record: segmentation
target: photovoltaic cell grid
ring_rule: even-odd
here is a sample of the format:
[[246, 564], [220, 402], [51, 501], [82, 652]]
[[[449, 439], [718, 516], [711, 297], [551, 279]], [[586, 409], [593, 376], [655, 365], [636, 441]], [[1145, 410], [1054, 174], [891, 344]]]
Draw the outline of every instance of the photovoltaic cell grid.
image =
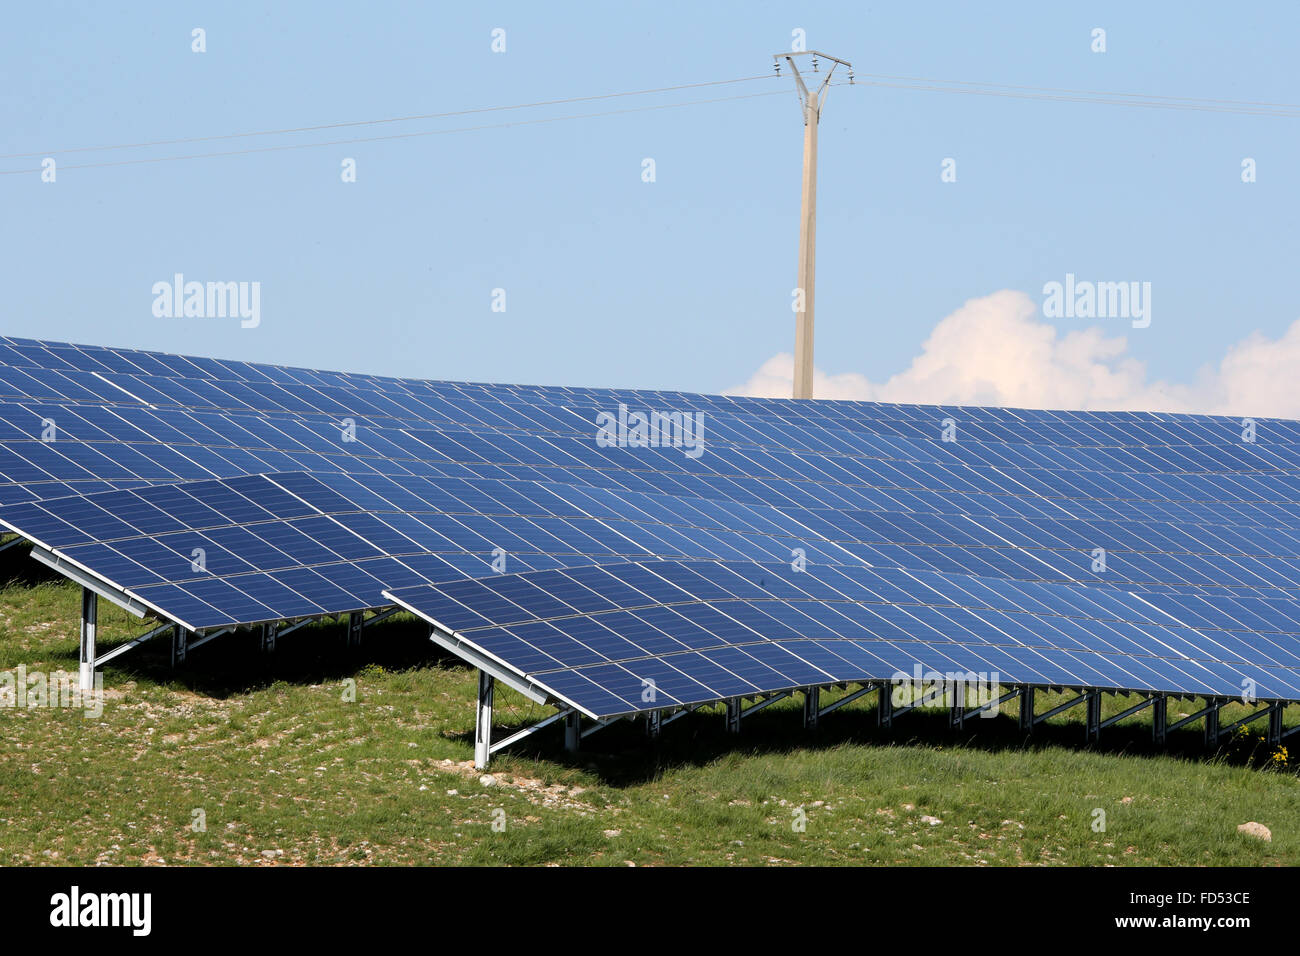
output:
[[[381, 607], [385, 588], [491, 573], [495, 549], [505, 550], [511, 567], [526, 570], [651, 558], [780, 561], [799, 548], [813, 564], [890, 566], [1032, 580], [1089, 580], [1104, 587], [1132, 586], [1126, 573], [1163, 576], [1143, 583], [1144, 590], [1191, 591], [1231, 598], [1291, 597], [1292, 590], [1243, 584], [1252, 566], [1262, 585], [1263, 548], [1224, 529], [1183, 527], [1177, 548], [1220, 549], [1213, 559], [1173, 551], [1174, 540], [1150, 528], [1076, 528], [1062, 523], [985, 524], [1003, 537], [1052, 541], [1052, 546], [987, 545], [972, 522], [936, 515], [923, 522], [909, 515], [776, 508], [534, 482], [305, 474], [301, 472], [111, 492], [0, 509], [0, 520], [79, 567], [92, 570], [132, 596], [195, 630]], [[1300, 532], [1278, 531], [1271, 540], [1293, 560], [1271, 559], [1299, 578]], [[1109, 540], [1116, 546], [1111, 577], [1092, 571], [1086, 543]], [[1171, 550], [1156, 560], [1154, 540]], [[204, 555], [201, 570], [192, 564], [196, 548]], [[1066, 570], [1053, 574], [1053, 561]]]
[[[417, 610], [459, 581], [495, 586], [537, 575], [601, 573], [612, 567], [780, 568], [800, 553], [814, 575], [906, 574], [905, 580], [944, 581], [963, 596], [973, 588], [1056, 588], [1081, 602], [1067, 618], [1108, 634], [1119, 624], [1149, 660], [1187, 659], [1161, 669], [1138, 653], [1091, 649], [1075, 665], [1050, 668], [1016, 647], [1073, 655], [1055, 618], [1023, 617], [1028, 608], [962, 607], [963, 613], [1020, 612], [1010, 648], [989, 641], [985, 655], [1017, 654], [1015, 673], [1074, 678], [1044, 683], [1202, 692], [1253, 666], [1280, 695], [1290, 695], [1294, 599], [1300, 584], [1300, 425], [1260, 420], [1257, 441], [1243, 441], [1241, 421], [1204, 416], [1060, 412], [770, 400], [657, 392], [425, 382], [0, 338], [0, 503], [0, 522], [73, 567], [193, 630], [335, 614], [401, 602]], [[573, 661], [567, 628], [609, 622], [495, 619], [491, 600], [481, 616], [520, 657], [502, 663], [521, 675], [543, 662], [547, 675], [625, 671], [646, 653]], [[699, 414], [704, 454], [686, 456], [681, 448], [603, 447], [597, 440], [597, 414], [621, 409]], [[830, 641], [805, 597], [761, 598], [798, 604], [799, 614], [741, 611], [732, 596], [693, 594], [696, 605], [725, 599], [761, 642]], [[838, 660], [871, 660], [845, 646], [809, 671], [767, 667], [763, 680], [830, 675], [818, 684], [848, 680]], [[910, 611], [904, 653], [931, 654], [935, 631], [951, 643], [956, 624], [920, 629]], [[1162, 645], [1160, 628], [1194, 629], [1197, 640]], [[1126, 601], [1126, 618], [1096, 618], [1099, 601]], [[958, 441], [941, 440], [944, 418], [958, 423]], [[840, 607], [827, 619], [852, 633]], [[496, 574], [502, 553], [512, 574]]]
[[794, 574], [788, 565], [653, 562], [543, 572], [394, 590], [391, 598], [592, 717], [603, 718], [644, 710], [642, 691], [653, 684], [658, 708], [834, 683], [887, 679], [898, 672], [911, 677], [915, 665], [940, 673], [996, 674], [1002, 683], [1233, 696], [1251, 679], [1264, 699], [1296, 699], [1300, 692], [1300, 605], [1283, 601], [1267, 631], [1249, 631], [1238, 621], [1189, 627], [1171, 616], [1180, 612], [1200, 621], [1199, 598], [1164, 598], [1160, 606], [1122, 592], [979, 579], [967, 576], [883, 569], [815, 567]]

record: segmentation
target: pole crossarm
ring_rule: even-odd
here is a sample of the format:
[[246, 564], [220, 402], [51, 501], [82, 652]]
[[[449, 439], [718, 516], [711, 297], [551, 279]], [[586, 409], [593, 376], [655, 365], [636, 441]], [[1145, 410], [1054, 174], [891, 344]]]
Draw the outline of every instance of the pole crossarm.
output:
[[831, 61], [852, 70], [852, 64], [848, 61], [832, 56], [816, 50], [810, 50], [808, 51], [792, 51], [775, 54], [773, 56], [774, 61], [790, 60], [794, 57], [812, 57]]
[[[805, 110], [805, 122], [816, 122], [819, 118], [836, 65], [842, 65], [850, 71], [850, 82], [852, 82], [852, 65], [847, 61], [815, 51], [803, 51], [772, 55], [778, 66], [783, 59], [789, 65], [796, 82], [801, 101]], [[795, 57], [811, 55], [814, 59], [814, 70], [818, 59], [826, 59], [832, 63], [821, 84], [814, 93], [809, 90], [795, 62]]]

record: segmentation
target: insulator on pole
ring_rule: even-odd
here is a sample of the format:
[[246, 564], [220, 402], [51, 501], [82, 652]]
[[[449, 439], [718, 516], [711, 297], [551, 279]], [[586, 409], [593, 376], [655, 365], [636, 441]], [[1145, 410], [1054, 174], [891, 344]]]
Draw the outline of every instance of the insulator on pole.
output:
[[818, 61], [815, 56], [812, 61], [813, 65], [814, 72], [818, 72]]
[[854, 84], [854, 73], [850, 69], [848, 77], [850, 86]]

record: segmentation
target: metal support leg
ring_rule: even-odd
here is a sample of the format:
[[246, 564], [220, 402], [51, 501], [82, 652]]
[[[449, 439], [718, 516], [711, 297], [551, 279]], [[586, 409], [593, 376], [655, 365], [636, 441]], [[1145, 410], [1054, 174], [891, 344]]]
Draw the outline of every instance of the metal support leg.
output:
[[573, 753], [579, 751], [581, 739], [581, 714], [576, 711], [571, 711], [565, 718], [565, 729], [564, 746], [566, 751]]
[[171, 656], [171, 666], [174, 668], [184, 664], [187, 655], [190, 632], [177, 624], [173, 629]]
[[816, 730], [820, 713], [820, 687], [809, 687], [804, 692], [803, 726], [809, 730]]
[[966, 690], [964, 684], [958, 684], [956, 688], [952, 690], [949, 705], [949, 729], [962, 729], [966, 716]]
[[264, 653], [274, 653], [276, 645], [276, 633], [277, 629], [275, 623], [267, 623], [262, 626], [261, 643], [261, 648]]
[[1208, 746], [1216, 746], [1220, 737], [1219, 726], [1220, 710], [1223, 704], [1222, 700], [1216, 699], [1211, 701], [1205, 716], [1205, 741]]
[[1099, 741], [1101, 726], [1101, 690], [1089, 690], [1085, 701], [1086, 719], [1086, 738], [1089, 743], [1095, 743]]
[[1153, 741], [1158, 746], [1164, 746], [1167, 741], [1167, 727], [1168, 701], [1166, 695], [1160, 694], [1154, 700], [1152, 705]]
[[360, 646], [361, 642], [364, 616], [362, 612], [353, 612], [349, 614], [348, 622], [347, 643], [348, 647]]
[[1282, 702], [1275, 702], [1271, 707], [1268, 720], [1268, 742], [1272, 745], [1280, 745], [1283, 734], [1283, 717], [1285, 706]]
[[1026, 686], [1022, 691], [1020, 703], [1019, 723], [1021, 732], [1032, 733], [1035, 723], [1034, 717], [1035, 699], [1035, 688]]
[[662, 714], [662, 710], [652, 710], [645, 713], [645, 727], [647, 739], [654, 740], [659, 738], [661, 730]]
[[730, 698], [726, 700], [726, 727], [728, 733], [739, 734], [741, 727], [741, 716], [742, 702], [740, 698]]
[[893, 713], [892, 686], [888, 683], [882, 683], [879, 687], [879, 694], [877, 704], [877, 710], [878, 726], [882, 728], [892, 728]]
[[493, 714], [494, 686], [494, 678], [485, 671], [479, 670], [479, 681], [475, 741], [475, 767], [481, 769], [487, 768], [490, 758], [491, 736]]
[[97, 607], [98, 596], [95, 592], [83, 587], [80, 631], [79, 672], [79, 688], [84, 691], [92, 690], [94, 685], [94, 664], [96, 655]]

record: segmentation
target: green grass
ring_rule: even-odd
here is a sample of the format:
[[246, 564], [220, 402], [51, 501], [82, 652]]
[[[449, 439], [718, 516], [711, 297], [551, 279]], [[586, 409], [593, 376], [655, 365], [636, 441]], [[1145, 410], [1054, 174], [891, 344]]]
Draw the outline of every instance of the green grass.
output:
[[[630, 722], [590, 736], [577, 756], [561, 750], [558, 727], [494, 761], [490, 786], [471, 767], [476, 673], [435, 650], [415, 620], [395, 618], [368, 630], [362, 648], [347, 650], [339, 625], [313, 625], [283, 639], [275, 655], [261, 655], [250, 635], [230, 635], [193, 652], [189, 666], [172, 672], [162, 640], [107, 665], [104, 713], [96, 721], [71, 708], [0, 709], [0, 864], [638, 864], [1068, 864], [1297, 865], [1300, 861], [1296, 808], [1300, 785], [1294, 766], [1272, 764], [1258, 734], [1244, 735], [1215, 753], [1203, 749], [1199, 725], [1175, 735], [1167, 752], [1151, 748], [1148, 718], [1137, 716], [1104, 732], [1101, 747], [1084, 747], [1081, 709], [1066, 712], [1025, 741], [1011, 716], [973, 720], [962, 733], [946, 729], [944, 714], [923, 711], [900, 717], [893, 731], [878, 730], [871, 707], [855, 704], [828, 716], [815, 734], [801, 730], [797, 701], [783, 701], [747, 719], [740, 737], [727, 736], [718, 711], [695, 713], [671, 724], [653, 747]], [[0, 557], [0, 579], [22, 574], [0, 590], [0, 669], [76, 670], [77, 588], [46, 577], [16, 549]], [[101, 601], [101, 649], [144, 630], [145, 624]], [[551, 712], [498, 689], [499, 724], [521, 724]], [[1254, 819], [1273, 830], [1270, 844], [1240, 834], [1236, 825]], [[1105, 832], [1092, 829], [1098, 807], [1106, 813]], [[356, 682], [356, 701], [344, 700], [348, 680]], [[1170, 715], [1198, 706], [1171, 701]], [[202, 811], [207, 829], [194, 830], [195, 811]], [[1107, 699], [1108, 714], [1128, 704]]]

